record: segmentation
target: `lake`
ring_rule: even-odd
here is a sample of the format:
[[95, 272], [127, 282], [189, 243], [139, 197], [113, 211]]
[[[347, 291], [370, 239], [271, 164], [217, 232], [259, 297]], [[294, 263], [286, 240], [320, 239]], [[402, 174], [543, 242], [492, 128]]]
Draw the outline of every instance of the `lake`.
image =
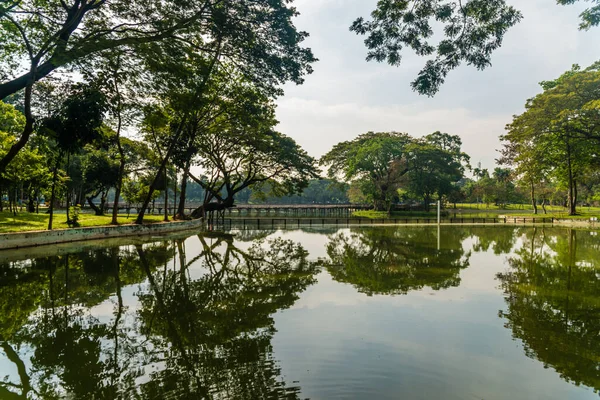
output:
[[0, 399], [488, 399], [599, 399], [600, 382], [600, 236], [594, 231], [552, 227], [499, 226], [368, 227], [287, 230], [235, 230], [225, 234], [207, 233], [103, 242], [93, 242], [0, 252]]

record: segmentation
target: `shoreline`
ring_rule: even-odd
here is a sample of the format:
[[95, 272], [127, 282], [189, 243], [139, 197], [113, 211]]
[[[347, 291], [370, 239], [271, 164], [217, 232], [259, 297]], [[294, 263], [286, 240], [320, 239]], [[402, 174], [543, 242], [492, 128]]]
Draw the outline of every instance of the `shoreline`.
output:
[[161, 235], [162, 234], [203, 228], [204, 224], [203, 220], [199, 219], [190, 221], [176, 221], [139, 225], [134, 224], [117, 226], [103, 226], [74, 228], [46, 231], [35, 231], [6, 233], [0, 234], [0, 250], [18, 249], [58, 244], [127, 237]]
[[[141, 225], [102, 226], [64, 229], [49, 231], [37, 231], [0, 233], [0, 252], [4, 250], [12, 250], [82, 242], [90, 242], [131, 237], [147, 238], [155, 235], [160, 236], [166, 234], [196, 230], [200, 229], [204, 233], [204, 221], [198, 218], [197, 220], [164, 222]], [[452, 222], [442, 221], [440, 226], [549, 226], [600, 229], [600, 222], [596, 221], [576, 219], [569, 219], [520, 217], [500, 216], [497, 222]], [[403, 222], [396, 220], [372, 221], [361, 219], [354, 223], [358, 219], [341, 219], [339, 223], [328, 223], [323, 225], [338, 227], [363, 226], [405, 226], [437, 226], [437, 222]], [[290, 223], [289, 229], [297, 229], [320, 226], [321, 224], [308, 225], [304, 223], [305, 219], [291, 218], [265, 218], [263, 227], [267, 228], [271, 219], [274, 228], [281, 229], [281, 221], [304, 222], [297, 225]], [[231, 219], [231, 228], [241, 228], [235, 219]], [[244, 228], [254, 227], [252, 223], [244, 224]], [[288, 224], [284, 224], [283, 229], [288, 229]], [[256, 222], [258, 219], [249, 219], [248, 221]], [[256, 228], [260, 229], [260, 223]]]

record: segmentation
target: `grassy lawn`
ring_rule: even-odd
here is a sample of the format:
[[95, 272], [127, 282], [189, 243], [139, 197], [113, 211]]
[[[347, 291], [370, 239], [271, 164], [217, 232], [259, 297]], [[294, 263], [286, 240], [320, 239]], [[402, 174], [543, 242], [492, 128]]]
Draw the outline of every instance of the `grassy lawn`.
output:
[[[566, 210], [562, 207], [555, 206], [553, 207], [547, 206], [548, 214], [544, 214], [541, 207], [538, 208], [538, 214], [534, 215], [533, 210], [531, 205], [510, 205], [503, 209], [493, 205], [488, 208], [484, 205], [480, 205], [480, 208], [473, 204], [457, 204], [457, 208], [450, 207], [443, 210], [443, 218], [496, 218], [502, 215], [509, 217], [513, 217], [575, 219], [582, 219], [589, 220], [590, 217], [598, 217], [600, 220], [600, 207], [578, 207], [578, 216], [569, 216]], [[353, 213], [353, 217], [374, 219], [427, 218], [437, 218], [437, 212], [433, 210], [429, 213], [421, 211], [415, 212], [410, 211], [394, 212], [390, 216], [385, 212], [381, 212], [369, 210], [367, 211], [360, 211]]]
[[[15, 216], [6, 210], [0, 213], [0, 233], [45, 230], [48, 224], [49, 215], [44, 212], [40, 212], [40, 214], [21, 212]], [[92, 214], [82, 214], [80, 216], [80, 223], [81, 227], [88, 227], [110, 225], [111, 219], [111, 215], [103, 216], [96, 216]], [[66, 223], [66, 213], [54, 214], [53, 229], [65, 229], [70, 227]], [[120, 214], [118, 218], [119, 224], [129, 224], [135, 222], [136, 214], [131, 214], [128, 219], [126, 214]], [[143, 223], [155, 223], [163, 220], [163, 215], [146, 215]]]
[[426, 212], [422, 211], [416, 212], [392, 212], [390, 216], [386, 211], [363, 210], [365, 211], [358, 211], [353, 213], [354, 217], [362, 218], [377, 219], [383, 219], [406, 218], [437, 218], [437, 212]]

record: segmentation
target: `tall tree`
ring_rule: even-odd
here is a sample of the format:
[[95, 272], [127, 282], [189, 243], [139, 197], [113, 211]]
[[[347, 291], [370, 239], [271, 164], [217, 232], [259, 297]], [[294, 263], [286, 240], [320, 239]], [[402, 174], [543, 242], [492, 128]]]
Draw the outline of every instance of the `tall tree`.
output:
[[567, 190], [567, 205], [571, 215], [576, 214], [578, 195], [578, 186], [590, 166], [597, 163], [595, 155], [600, 147], [596, 138], [597, 102], [596, 98], [600, 92], [600, 75], [595, 66], [583, 71], [577, 66], [554, 81], [542, 82], [544, 92], [527, 101], [525, 113], [513, 118], [513, 122], [507, 126], [508, 133], [502, 138], [506, 143], [504, 158], [518, 167], [519, 171], [531, 173], [546, 169], [550, 175]]
[[[0, 84], [0, 100], [25, 88], [24, 106], [27, 123], [19, 140], [0, 161], [1, 172], [28, 140], [33, 130], [34, 117], [30, 110], [34, 84], [60, 67], [75, 66], [77, 62], [105, 50], [124, 48], [133, 48], [139, 51], [146, 45], [160, 42], [168, 46], [193, 46], [195, 51], [207, 54], [222, 52], [242, 65], [249, 75], [260, 76], [262, 81], [274, 85], [289, 81], [301, 83], [305, 73], [310, 72], [308, 64], [315, 60], [311, 51], [300, 46], [307, 34], [296, 29], [291, 20], [298, 12], [288, 2], [265, 0], [209, 0], [187, 1], [169, 0], [162, 2], [139, 0], [45, 0], [41, 1], [11, 0], [0, 5], [0, 64], [5, 73]], [[223, 46], [213, 46], [218, 40]]]
[[[51, 199], [49, 212], [50, 216], [48, 230], [52, 229], [56, 181], [59, 165], [67, 154], [67, 169], [69, 162], [69, 155], [79, 150], [85, 145], [91, 143], [99, 138], [106, 105], [105, 98], [102, 93], [92, 86], [83, 84], [73, 86], [71, 95], [65, 99], [57, 112], [44, 120], [42, 126], [47, 135], [56, 142], [57, 154], [54, 167]], [[69, 215], [67, 211], [67, 220], [69, 224]], [[67, 200], [67, 210], [69, 206]]]
[[328, 175], [332, 178], [339, 178], [349, 183], [353, 182], [358, 184], [361, 190], [373, 204], [376, 210], [389, 211], [392, 203], [397, 194], [397, 190], [404, 177], [409, 170], [407, 163], [407, 147], [413, 140], [408, 134], [393, 132], [370, 132], [359, 136], [355, 140], [338, 143], [333, 149], [321, 158], [320, 164], [328, 168]]
[[414, 142], [409, 148], [408, 164], [410, 169], [408, 187], [410, 191], [423, 199], [425, 209], [429, 211], [432, 196], [436, 193], [440, 202], [444, 196], [448, 196], [454, 189], [453, 185], [463, 178], [465, 168], [469, 166], [469, 157], [461, 149], [462, 142], [460, 137], [447, 134], [438, 131]]

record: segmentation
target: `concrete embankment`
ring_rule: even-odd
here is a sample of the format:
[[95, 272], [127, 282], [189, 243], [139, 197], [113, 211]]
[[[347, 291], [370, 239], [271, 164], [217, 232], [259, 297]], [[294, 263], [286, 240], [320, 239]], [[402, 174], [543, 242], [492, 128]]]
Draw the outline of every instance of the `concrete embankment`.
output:
[[600, 228], [600, 221], [592, 219], [578, 219], [556, 218], [516, 217], [508, 215], [500, 215], [499, 218], [504, 220], [505, 223], [512, 224], [536, 224], [540, 223], [549, 224], [560, 226], [573, 227]]
[[98, 227], [76, 228], [48, 231], [37, 231], [0, 234], [0, 250], [21, 248], [83, 241], [130, 237], [159, 235], [186, 230], [200, 230], [203, 226], [203, 220], [186, 221], [140, 225], [104, 226]]

